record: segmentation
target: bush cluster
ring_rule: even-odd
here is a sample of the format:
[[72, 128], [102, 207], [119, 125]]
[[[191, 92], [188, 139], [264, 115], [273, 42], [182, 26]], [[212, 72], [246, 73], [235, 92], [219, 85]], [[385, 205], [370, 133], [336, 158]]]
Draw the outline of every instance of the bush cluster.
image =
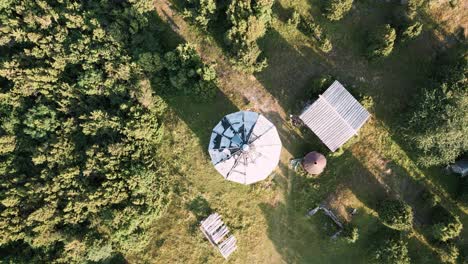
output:
[[300, 17], [300, 22], [298, 25], [299, 30], [300, 30], [309, 37], [313, 39], [315, 44], [317, 44], [318, 48], [322, 51], [326, 53], [330, 52], [333, 48], [331, 41], [321, 27], [317, 24], [312, 22], [311, 20], [304, 17]]
[[448, 263], [453, 264], [457, 263], [457, 260], [459, 256], [459, 250], [455, 245], [455, 244], [449, 242], [447, 243], [441, 243], [437, 249], [437, 252], [439, 256], [440, 261], [443, 263]]
[[439, 165], [445, 165], [453, 161], [467, 150], [468, 142], [468, 127], [466, 124], [468, 109], [468, 80], [467, 76], [468, 62], [468, 58], [463, 48], [455, 47], [452, 52], [443, 54], [436, 59], [435, 64], [432, 81], [426, 87], [422, 87], [417, 95], [413, 108], [406, 117], [408, 127], [403, 129], [404, 137], [414, 148], [414, 153], [419, 164], [425, 167]]
[[190, 19], [194, 23], [202, 28], [206, 30], [210, 22], [215, 19], [217, 6], [215, 0], [188, 0], [184, 2], [185, 8], [183, 12], [183, 17]]
[[165, 90], [168, 94], [175, 95], [180, 94], [193, 96], [197, 101], [205, 101], [213, 98], [216, 93], [216, 73], [214, 69], [214, 65], [205, 65], [196, 51], [194, 46], [189, 44], [181, 44], [173, 51], [167, 52], [164, 57], [165, 59], [165, 68], [170, 81], [170, 86], [165, 86], [169, 91]]
[[226, 14], [222, 14], [226, 19], [227, 24], [224, 32], [225, 44], [231, 58], [231, 61], [237, 69], [250, 73], [262, 71], [267, 65], [267, 60], [261, 57], [261, 50], [256, 41], [264, 36], [271, 22], [273, 0], [231, 0], [221, 3], [214, 0], [188, 0], [183, 3], [184, 10], [183, 16], [196, 24], [201, 28], [205, 30], [207, 29], [211, 21], [215, 20], [220, 14], [221, 10], [226, 10]]
[[353, 1], [354, 0], [328, 0], [330, 1], [326, 1], [326, 3], [324, 6], [324, 11], [325, 15], [329, 20], [336, 21], [342, 19], [345, 15], [345, 14], [349, 12], [352, 7]]
[[367, 54], [369, 58], [373, 59], [381, 57], [385, 57], [389, 56], [393, 49], [396, 38], [396, 33], [395, 29], [388, 24], [379, 27], [370, 35], [369, 39], [369, 43], [368, 50]]
[[417, 22], [410, 22], [406, 24], [401, 33], [402, 40], [405, 41], [411, 40], [417, 38], [421, 33], [423, 28], [423, 24], [421, 22], [415, 21]]
[[341, 236], [347, 243], [354, 243], [358, 240], [359, 236], [359, 229], [351, 224], [350, 225], [349, 223], [344, 225], [343, 230]]
[[400, 238], [392, 238], [385, 240], [382, 244], [378, 246], [377, 250], [374, 252], [373, 259], [375, 263], [384, 264], [407, 264], [411, 263], [408, 253], [407, 243]]
[[249, 1], [239, 0], [232, 0], [227, 11], [227, 17], [229, 24], [229, 28], [225, 36], [226, 42], [233, 57], [234, 64], [240, 69], [247, 72], [256, 72], [260, 71], [268, 65], [266, 59], [260, 59], [261, 51], [256, 41], [264, 36], [271, 20], [273, 0], [253, 0]]
[[451, 239], [458, 237], [462, 230], [463, 226], [458, 216], [455, 215], [449, 211], [444, 207], [440, 205], [436, 205], [432, 210], [432, 216], [431, 214], [432, 224], [431, 231], [434, 239], [439, 240], [445, 242]]
[[385, 200], [380, 204], [379, 209], [380, 207], [379, 215], [383, 223], [393, 229], [398, 230], [408, 230], [412, 228], [413, 216], [413, 212], [411, 207], [402, 200]]

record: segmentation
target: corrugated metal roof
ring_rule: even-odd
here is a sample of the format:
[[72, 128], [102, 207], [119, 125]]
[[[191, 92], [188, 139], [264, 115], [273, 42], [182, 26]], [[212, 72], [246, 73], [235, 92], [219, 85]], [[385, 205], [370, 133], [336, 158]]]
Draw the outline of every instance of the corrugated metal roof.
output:
[[354, 135], [366, 121], [370, 115], [368, 111], [336, 80], [317, 100], [302, 113], [299, 117], [321, 140], [331, 151], [335, 151], [340, 147]]

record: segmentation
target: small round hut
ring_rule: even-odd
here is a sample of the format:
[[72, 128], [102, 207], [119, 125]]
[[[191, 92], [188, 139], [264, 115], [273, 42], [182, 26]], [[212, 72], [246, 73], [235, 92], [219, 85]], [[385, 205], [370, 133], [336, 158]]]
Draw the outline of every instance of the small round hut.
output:
[[306, 171], [310, 174], [314, 175], [319, 174], [325, 169], [326, 165], [326, 159], [324, 155], [315, 151], [308, 153], [303, 159], [301, 164], [305, 171]]

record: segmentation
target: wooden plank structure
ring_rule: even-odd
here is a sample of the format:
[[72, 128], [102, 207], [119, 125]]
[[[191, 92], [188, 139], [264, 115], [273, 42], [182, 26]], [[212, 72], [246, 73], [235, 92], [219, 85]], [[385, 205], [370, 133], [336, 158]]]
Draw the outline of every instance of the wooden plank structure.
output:
[[319, 210], [323, 210], [325, 214], [326, 215], [332, 219], [336, 225], [342, 229], [343, 227], [342, 223], [339, 220], [332, 211], [321, 205], [319, 205], [319, 206], [313, 209], [308, 212], [307, 216], [311, 216], [318, 212]]
[[335, 239], [342, 233], [343, 229], [343, 225], [332, 211], [325, 207], [325, 206], [320, 205], [315, 208], [309, 211], [306, 216], [311, 216], [315, 214], [320, 210], [324, 210], [322, 211], [339, 227], [339, 230], [332, 235], [331, 238], [331, 239]]
[[357, 134], [357, 132], [370, 116], [369, 112], [341, 85], [337, 80], [311, 105], [305, 109], [299, 117], [307, 127], [309, 127], [332, 152], [337, 150], [353, 136]]
[[218, 249], [223, 257], [226, 259], [237, 249], [236, 241], [237, 242], [236, 238], [232, 235], [226, 236], [229, 234], [229, 230], [226, 225], [222, 222], [220, 214], [214, 213], [201, 222], [200, 228], [202, 232], [212, 245]]

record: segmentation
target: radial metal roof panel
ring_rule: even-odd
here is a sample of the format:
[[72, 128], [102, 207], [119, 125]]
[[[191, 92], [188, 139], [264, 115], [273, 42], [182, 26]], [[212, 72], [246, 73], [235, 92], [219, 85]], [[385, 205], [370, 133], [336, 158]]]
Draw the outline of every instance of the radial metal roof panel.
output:
[[224, 177], [229, 180], [245, 184], [250, 184], [265, 179], [275, 168], [278, 164], [281, 150], [281, 142], [277, 131], [274, 125], [262, 115], [253, 112], [245, 111], [241, 111], [225, 116], [215, 127], [212, 133], [209, 146], [209, 152], [213, 163], [218, 172]]

